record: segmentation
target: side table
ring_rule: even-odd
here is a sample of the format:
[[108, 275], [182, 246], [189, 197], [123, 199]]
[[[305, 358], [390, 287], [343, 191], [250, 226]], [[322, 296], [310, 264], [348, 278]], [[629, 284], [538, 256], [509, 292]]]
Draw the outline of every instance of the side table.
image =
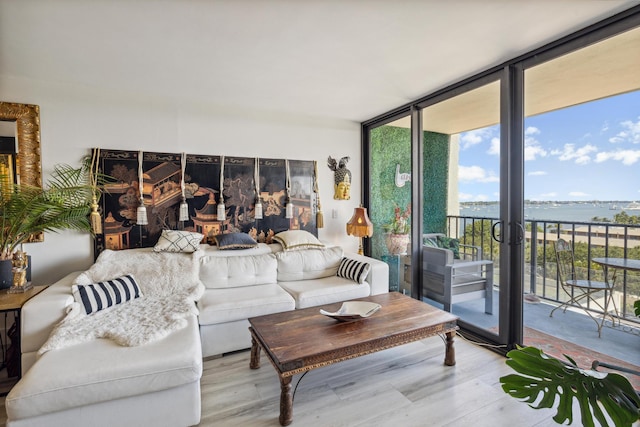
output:
[[[7, 377], [21, 377], [21, 358], [20, 335], [20, 318], [22, 306], [31, 298], [44, 290], [48, 286], [35, 286], [30, 289], [22, 293], [8, 293], [8, 289], [0, 290], [0, 312], [4, 313], [4, 336], [7, 340], [2, 349], [2, 365], [0, 365], [0, 370], [7, 367]], [[10, 312], [14, 312], [14, 324], [8, 328], [8, 316]], [[7, 344], [10, 339], [10, 345]]]

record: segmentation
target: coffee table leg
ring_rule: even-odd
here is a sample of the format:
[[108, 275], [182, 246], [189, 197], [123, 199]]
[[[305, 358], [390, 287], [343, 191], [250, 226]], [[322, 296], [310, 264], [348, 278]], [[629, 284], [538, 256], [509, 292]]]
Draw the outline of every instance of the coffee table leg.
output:
[[260, 366], [260, 347], [257, 342], [255, 338], [252, 336], [252, 343], [250, 361], [250, 368], [253, 369], [258, 369]]
[[292, 376], [287, 377], [280, 377], [281, 385], [280, 412], [279, 420], [281, 425], [284, 426], [291, 424], [293, 417], [293, 397], [291, 392], [291, 388]]
[[446, 342], [445, 359], [444, 363], [448, 366], [453, 366], [456, 364], [455, 357], [454, 340], [455, 332], [446, 332]]

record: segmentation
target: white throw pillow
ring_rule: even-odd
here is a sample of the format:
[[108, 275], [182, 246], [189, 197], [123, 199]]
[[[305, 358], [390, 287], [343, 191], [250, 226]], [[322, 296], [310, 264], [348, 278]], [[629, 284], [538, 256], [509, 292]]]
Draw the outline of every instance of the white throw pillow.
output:
[[304, 230], [287, 230], [274, 235], [273, 240], [281, 244], [285, 251], [303, 249], [320, 249], [326, 246], [321, 242], [312, 234]]
[[197, 251], [199, 248], [200, 243], [204, 237], [202, 234], [193, 232], [174, 230], [163, 230], [161, 235], [157, 243], [153, 249], [156, 252], [180, 252], [189, 253]]

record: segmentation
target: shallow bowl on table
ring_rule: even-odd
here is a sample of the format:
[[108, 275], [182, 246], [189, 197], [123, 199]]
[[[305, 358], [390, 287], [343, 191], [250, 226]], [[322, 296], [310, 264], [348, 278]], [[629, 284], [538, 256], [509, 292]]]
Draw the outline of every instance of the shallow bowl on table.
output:
[[362, 319], [369, 317], [381, 308], [381, 304], [363, 301], [348, 301], [343, 303], [339, 310], [335, 312], [328, 312], [320, 308], [320, 313], [333, 318], [339, 321], [350, 321]]

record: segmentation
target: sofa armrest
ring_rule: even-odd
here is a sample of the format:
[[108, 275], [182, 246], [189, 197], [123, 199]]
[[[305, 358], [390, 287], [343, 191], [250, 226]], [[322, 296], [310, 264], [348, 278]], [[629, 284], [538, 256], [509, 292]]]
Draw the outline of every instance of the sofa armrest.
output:
[[369, 283], [371, 290], [370, 295], [375, 295], [389, 292], [389, 268], [387, 263], [370, 257], [353, 253], [346, 253], [343, 255], [347, 258], [362, 262], [368, 263], [371, 267], [369, 273], [365, 279], [367, 283]]
[[66, 307], [73, 302], [73, 296], [71, 290], [71, 285], [80, 272], [75, 272], [69, 274], [26, 302], [22, 308], [21, 315], [21, 350], [22, 354], [37, 351], [45, 343], [54, 327], [59, 322], [66, 316]]

